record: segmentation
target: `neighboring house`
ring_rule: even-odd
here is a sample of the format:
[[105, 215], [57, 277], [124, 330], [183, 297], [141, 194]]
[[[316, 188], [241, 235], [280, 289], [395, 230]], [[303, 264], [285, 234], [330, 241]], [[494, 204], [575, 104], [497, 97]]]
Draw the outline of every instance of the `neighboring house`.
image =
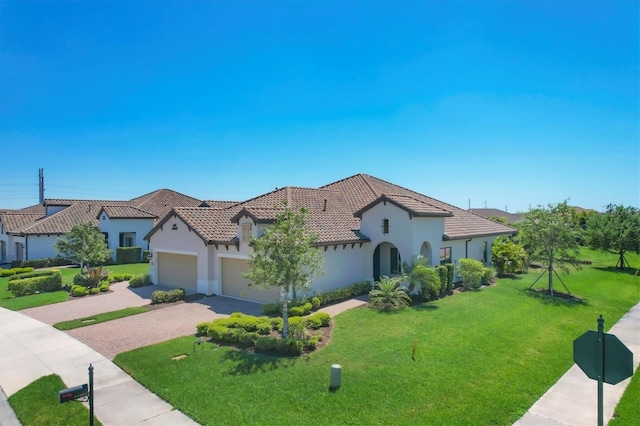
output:
[[457, 261], [465, 257], [477, 259], [488, 265], [491, 246], [497, 236], [515, 234], [514, 229], [410, 190], [365, 174], [359, 174], [319, 188], [285, 187], [252, 199], [234, 204], [209, 202], [203, 207], [176, 207], [147, 234], [151, 251], [150, 274], [154, 283], [165, 286], [183, 288], [191, 293], [216, 294], [264, 302], [275, 300], [279, 291], [251, 288], [243, 276], [248, 270], [249, 244], [251, 237], [259, 237], [283, 209], [283, 202], [295, 210], [305, 206], [309, 212], [307, 227], [318, 236], [318, 247], [324, 254], [324, 275], [313, 280], [311, 293], [332, 290], [363, 280], [374, 281], [382, 275], [393, 275], [401, 273], [403, 261], [409, 262], [420, 253], [433, 265]]
[[89, 200], [45, 199], [42, 205], [38, 205], [19, 210], [4, 211], [0, 213], [0, 263], [9, 263], [15, 261], [55, 257], [57, 253], [54, 248], [55, 242], [75, 225], [90, 222], [97, 226], [104, 233], [108, 246], [115, 254], [117, 247], [128, 246], [139, 246], [146, 250], [149, 244], [143, 238], [153, 227], [159, 218], [163, 217], [173, 208], [179, 206], [199, 206], [202, 201], [168, 189], [161, 189], [127, 201]]
[[499, 209], [485, 208], [472, 208], [468, 210], [468, 211], [486, 218], [505, 218], [508, 224], [513, 224], [519, 222], [522, 218], [522, 214], [518, 213], [510, 213]]

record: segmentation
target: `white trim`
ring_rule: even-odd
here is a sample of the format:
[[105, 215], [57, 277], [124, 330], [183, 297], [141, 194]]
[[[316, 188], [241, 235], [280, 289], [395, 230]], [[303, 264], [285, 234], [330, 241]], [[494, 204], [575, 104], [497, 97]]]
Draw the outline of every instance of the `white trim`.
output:
[[249, 256], [245, 255], [240, 255], [223, 253], [219, 253], [218, 256], [220, 258], [230, 258], [237, 259], [248, 260], [249, 258]]
[[155, 258], [157, 253], [179, 254], [186, 255], [193, 255], [198, 256], [198, 252], [192, 251], [177, 250], [163, 249], [155, 249], [151, 252], [153, 253], [153, 257]]

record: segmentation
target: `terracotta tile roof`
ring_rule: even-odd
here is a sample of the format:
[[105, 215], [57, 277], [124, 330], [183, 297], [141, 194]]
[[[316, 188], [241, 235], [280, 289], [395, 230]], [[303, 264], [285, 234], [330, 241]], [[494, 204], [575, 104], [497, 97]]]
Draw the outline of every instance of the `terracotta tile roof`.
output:
[[508, 223], [514, 223], [520, 221], [522, 218], [522, 214], [516, 214], [503, 211], [499, 209], [487, 208], [473, 208], [468, 210], [468, 211], [486, 218], [495, 217], [504, 217]]
[[161, 189], [131, 200], [130, 200], [128, 204], [150, 213], [159, 218], [163, 217], [174, 207], [196, 207], [200, 205], [201, 201], [189, 196], [167, 189]]
[[0, 222], [4, 225], [5, 232], [9, 233], [14, 232], [19, 229], [25, 225], [33, 222], [42, 217], [42, 214], [34, 213], [21, 213], [17, 211], [8, 211], [0, 214]]
[[167, 215], [156, 226], [145, 238], [146, 239], [162, 226], [175, 214], [179, 218], [207, 243], [231, 243], [233, 239], [237, 236], [237, 225], [230, 220], [240, 209], [234, 208], [222, 210], [224, 209], [205, 207], [176, 207]]
[[410, 197], [446, 211], [451, 212], [452, 217], [445, 217], [445, 239], [459, 239], [486, 235], [507, 234], [515, 233], [515, 229], [489, 220], [454, 206], [402, 187], [365, 174], [358, 174], [321, 187], [321, 188], [335, 190], [344, 193], [354, 212], [358, 211], [384, 194], [389, 194]]
[[103, 211], [106, 213], [109, 218], [113, 219], [115, 218], [120, 219], [143, 218], [157, 218], [156, 216], [150, 213], [132, 206], [122, 205], [103, 205], [98, 213], [97, 217], [99, 217]]
[[353, 214], [362, 219], [362, 214], [379, 203], [384, 202], [389, 202], [406, 211], [413, 216], [424, 217], [441, 217], [452, 216], [451, 212], [409, 196], [392, 194], [390, 195], [382, 194], [382, 195]]
[[233, 201], [211, 200], [205, 200], [201, 203], [200, 207], [204, 207], [223, 208], [228, 208], [240, 203], [239, 201]]
[[115, 217], [153, 217], [157, 220], [167, 214], [175, 206], [200, 206], [201, 201], [177, 192], [166, 189], [161, 189], [128, 201], [114, 200], [87, 200], [65, 199], [45, 199], [44, 204], [46, 206], [66, 207], [61, 210], [48, 216], [44, 216], [44, 206], [42, 208], [43, 214], [35, 220], [22, 225], [10, 232], [27, 235], [50, 234], [63, 234], [69, 232], [74, 225], [90, 222], [98, 226], [97, 216], [101, 209], [108, 206]]

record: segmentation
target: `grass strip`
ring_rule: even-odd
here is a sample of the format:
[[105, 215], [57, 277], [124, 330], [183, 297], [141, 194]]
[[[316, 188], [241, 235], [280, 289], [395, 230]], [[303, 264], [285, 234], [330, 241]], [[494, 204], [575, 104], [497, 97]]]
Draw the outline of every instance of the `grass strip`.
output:
[[[38, 379], [8, 398], [9, 403], [23, 425], [36, 426], [64, 425], [71, 426], [86, 426], [89, 422], [89, 409], [80, 402], [72, 401], [60, 404], [58, 400], [58, 391], [68, 387], [59, 376], [54, 374], [42, 377]], [[94, 425], [102, 425], [99, 421], [94, 417]]]
[[96, 324], [146, 312], [150, 310], [147, 306], [141, 306], [139, 307], [132, 307], [110, 312], [103, 313], [83, 318], [65, 321], [54, 324], [54, 327], [60, 330], [69, 330]]
[[610, 426], [637, 426], [640, 422], [640, 375], [636, 369], [636, 372], [617, 406], [616, 406], [612, 420], [609, 423]]

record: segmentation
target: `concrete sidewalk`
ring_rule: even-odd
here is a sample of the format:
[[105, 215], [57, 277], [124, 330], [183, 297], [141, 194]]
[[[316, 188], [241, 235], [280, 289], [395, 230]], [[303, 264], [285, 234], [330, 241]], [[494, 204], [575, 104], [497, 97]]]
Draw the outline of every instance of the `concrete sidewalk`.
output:
[[[580, 368], [574, 364], [528, 411], [524, 416], [514, 424], [518, 426], [596, 425], [598, 420], [597, 405], [597, 381], [588, 378]], [[634, 372], [640, 361], [640, 303], [638, 303], [613, 326], [607, 333], [617, 336], [633, 353]], [[615, 385], [604, 384], [603, 395], [603, 415], [605, 425], [612, 418], [615, 408], [631, 379], [631, 377]], [[598, 325], [594, 317], [592, 330], [596, 330]], [[605, 331], [607, 326], [605, 321]]]
[[[58, 374], [68, 387], [88, 383], [88, 368], [91, 363], [94, 368], [94, 404], [95, 416], [103, 425], [137, 425], [142, 423], [146, 425], [197, 425], [194, 421], [177, 410], [138, 383], [118, 367], [102, 355], [65, 333], [20, 313], [0, 308], [0, 386], [8, 397], [40, 377], [52, 374]], [[6, 404], [0, 403], [0, 424], [13, 424]]]

